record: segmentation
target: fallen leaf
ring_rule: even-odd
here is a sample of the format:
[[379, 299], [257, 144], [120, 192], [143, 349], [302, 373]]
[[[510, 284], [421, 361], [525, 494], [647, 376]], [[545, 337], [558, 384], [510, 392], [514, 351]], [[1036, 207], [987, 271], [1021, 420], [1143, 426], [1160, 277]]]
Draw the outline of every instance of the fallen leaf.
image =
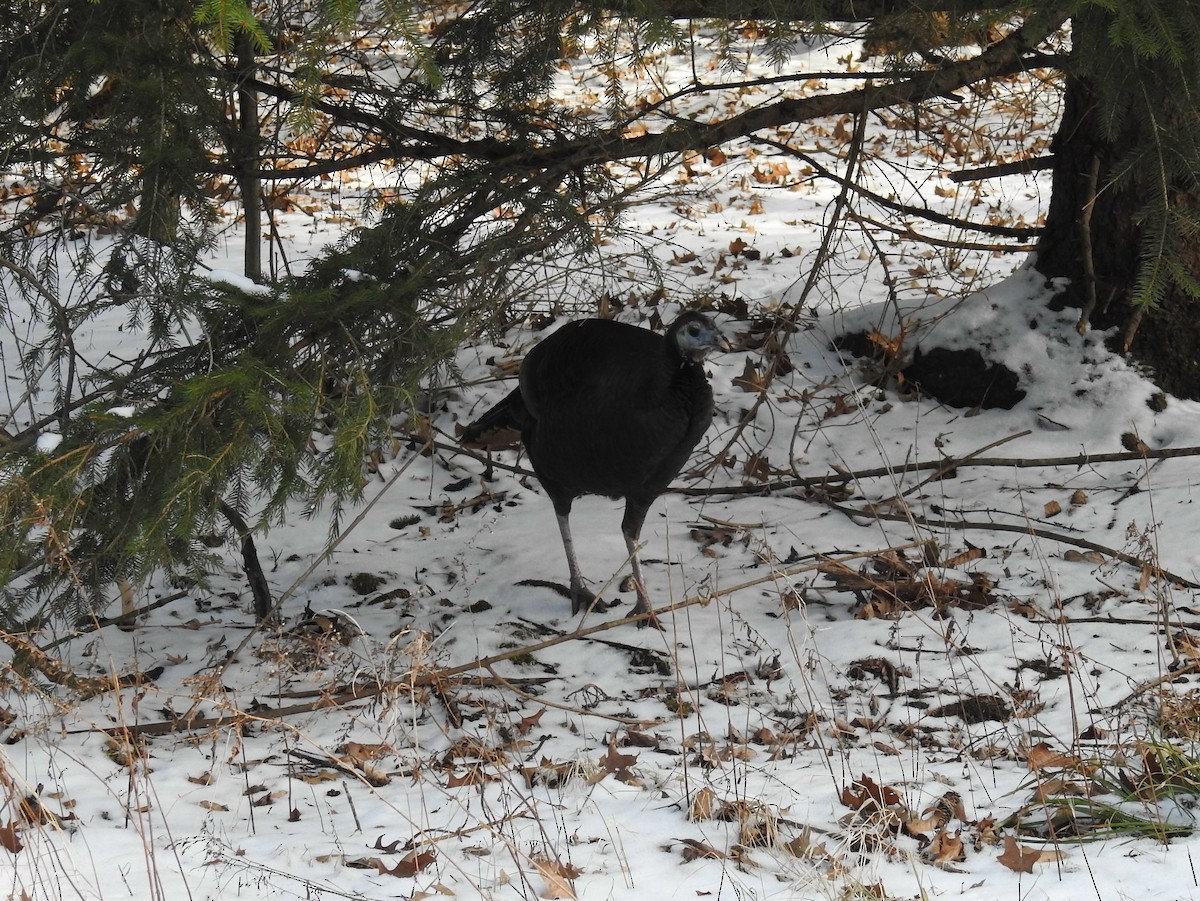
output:
[[968, 562], [986, 557], [985, 549], [969, 545], [968, 549], [945, 560], [943, 565], [949, 569], [959, 568]]
[[859, 809], [872, 802], [879, 807], [888, 807], [900, 803], [901, 797], [898, 792], [886, 785], [881, 786], [869, 777], [864, 774], [849, 787], [843, 789], [841, 797], [842, 803], [853, 809]]
[[870, 331], [867, 335], [867, 340], [881, 349], [888, 358], [895, 358], [901, 355], [908, 326], [904, 326], [896, 336], [892, 337], [878, 331]]
[[[34, 794], [30, 794], [22, 798], [18, 807], [19, 813], [24, 821], [32, 825], [60, 824], [60, 818], [43, 804], [39, 796]], [[39, 793], [43, 786], [39, 785], [38, 789]]]
[[616, 735], [615, 730], [610, 737], [608, 752], [599, 761], [600, 771], [589, 779], [590, 784], [596, 784], [608, 775], [613, 775], [617, 780], [627, 784], [636, 785], [641, 783], [630, 769], [637, 761], [636, 755], [622, 754], [616, 749]]
[[466, 786], [480, 785], [497, 780], [498, 777], [487, 773], [479, 766], [472, 766], [460, 775], [451, 773], [447, 780], [447, 786], [451, 788]]
[[1081, 782], [1057, 777], [1040, 782], [1034, 787], [1033, 798], [1040, 803], [1047, 803], [1053, 798], [1065, 795], [1074, 796], [1085, 796], [1089, 794], [1088, 786]]
[[735, 377], [732, 381], [733, 385], [743, 391], [754, 393], [764, 390], [769, 382], [768, 378], [759, 372], [754, 362], [747, 358], [741, 375]]
[[1007, 606], [1010, 612], [1030, 620], [1042, 620], [1048, 617], [1034, 605], [1014, 597], [1009, 602]]
[[654, 734], [637, 730], [631, 728], [626, 730], [625, 734], [624, 743], [627, 746], [649, 748], [656, 748], [660, 747], [661, 743], [660, 739]]
[[919, 819], [910, 820], [904, 823], [905, 830], [910, 834], [916, 836], [920, 836], [937, 831], [945, 825], [946, 821], [936, 813]]
[[689, 809], [688, 818], [690, 822], [695, 822], [712, 819], [716, 805], [716, 793], [712, 788], [705, 786], [693, 795]]
[[430, 867], [437, 859], [436, 851], [417, 852], [415, 851], [410, 853], [390, 869], [378, 859], [373, 860], [380, 875], [390, 875], [399, 878], [411, 878]]
[[1062, 754], [1051, 749], [1047, 743], [1042, 742], [1030, 748], [1027, 754], [1027, 768], [1032, 771], [1050, 768], [1070, 768], [1079, 766], [1079, 758]]
[[753, 739], [756, 743], [764, 745], [772, 745], [776, 743], [778, 739], [774, 732], [769, 728], [764, 726], [759, 728], [754, 734]]
[[953, 862], [960, 862], [965, 860], [965, 848], [958, 831], [952, 837], [946, 831], [941, 831], [933, 839], [925, 850], [925, 854], [933, 863], [941, 865]]
[[764, 482], [770, 479], [772, 469], [768, 459], [765, 455], [756, 452], [750, 455], [744, 466], [744, 472], [748, 479], [758, 482]]
[[997, 857], [998, 861], [1008, 868], [1017, 872], [1032, 873], [1035, 864], [1045, 862], [1054, 862], [1065, 858], [1065, 853], [1052, 849], [1038, 850], [1018, 845], [1015, 838], [1010, 835], [1005, 837], [1005, 850]]
[[349, 741], [345, 748], [345, 754], [341, 759], [352, 763], [359, 764], [364, 761], [376, 760], [394, 752], [394, 747], [385, 743], [364, 743]]
[[560, 785], [568, 779], [577, 774], [577, 766], [575, 762], [563, 762], [555, 763], [544, 757], [537, 765], [522, 768], [521, 772], [530, 787], [539, 784], [555, 786]]
[[577, 867], [554, 860], [542, 857], [533, 857], [532, 862], [547, 883], [547, 888], [539, 897], [549, 899], [573, 899], [577, 897], [569, 882], [581, 875], [582, 871]]
[[300, 778], [303, 782], [313, 785], [331, 781], [335, 781], [339, 778], [339, 774], [335, 771], [328, 769], [323, 769], [314, 773], [304, 773], [300, 774]]
[[787, 841], [782, 844], [782, 848], [788, 853], [797, 858], [804, 858], [809, 856], [813, 852], [812, 837], [812, 832], [810, 828], [806, 826], [799, 836]]
[[521, 719], [517, 726], [518, 732], [523, 735], [528, 733], [533, 727], [537, 726], [540, 720], [548, 708], [543, 707], [542, 709]]
[[17, 854], [22, 850], [23, 846], [17, 834], [16, 825], [16, 821], [11, 821], [7, 826], [0, 826], [0, 845], [13, 854]]
[[725, 859], [726, 855], [709, 845], [694, 839], [679, 839], [683, 847], [682, 855], [685, 862], [690, 862], [697, 859]]
[[1149, 452], [1150, 448], [1135, 432], [1127, 432], [1122, 434], [1121, 439], [1122, 446], [1128, 451], [1138, 453], [1143, 455]]

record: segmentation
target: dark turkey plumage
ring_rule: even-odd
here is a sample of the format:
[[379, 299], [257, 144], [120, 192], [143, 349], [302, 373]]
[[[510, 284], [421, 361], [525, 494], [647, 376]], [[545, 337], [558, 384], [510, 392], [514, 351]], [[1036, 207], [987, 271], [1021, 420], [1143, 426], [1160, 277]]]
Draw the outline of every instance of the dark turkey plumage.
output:
[[713, 396], [702, 366], [708, 350], [729, 347], [711, 320], [700, 313], [682, 313], [664, 335], [610, 320], [591, 319], [568, 323], [532, 349], [522, 363], [518, 386], [467, 429], [461, 439], [468, 444], [489, 431], [506, 427], [518, 430], [532, 466], [554, 506], [568, 562], [572, 608], [577, 613], [596, 599], [584, 584], [575, 553], [568, 519], [574, 498], [591, 493], [626, 499], [622, 530], [629, 553], [638, 598], [634, 614], [651, 612], [636, 549], [647, 509], [683, 467], [713, 418]]

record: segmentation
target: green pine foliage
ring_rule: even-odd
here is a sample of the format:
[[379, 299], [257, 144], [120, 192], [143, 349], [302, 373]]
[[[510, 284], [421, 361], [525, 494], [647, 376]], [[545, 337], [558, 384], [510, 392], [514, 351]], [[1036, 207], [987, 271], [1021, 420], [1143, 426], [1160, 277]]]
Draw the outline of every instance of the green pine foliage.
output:
[[265, 528], [300, 508], [310, 512], [359, 499], [367, 482], [363, 463], [371, 451], [389, 449], [394, 418], [410, 413], [422, 380], [462, 338], [455, 325], [432, 326], [419, 315], [417, 280], [388, 284], [356, 272], [335, 286], [301, 282], [268, 293], [248, 293], [224, 283], [191, 281], [174, 300], [175, 308], [188, 310], [204, 340], [185, 346], [164, 348], [153, 364], [107, 382], [121, 382], [126, 406], [117, 409], [112, 394], [77, 407], [58, 427], [64, 440], [51, 451], [9, 446], [5, 458], [9, 478], [0, 484], [0, 583], [7, 585], [8, 615], [53, 616], [93, 609], [112, 580], [167, 570], [190, 582], [202, 580], [209, 561], [207, 536], [232, 530], [220, 511], [224, 502]]
[[[539, 173], [521, 154], [557, 136], [586, 134], [590, 126], [536, 102], [552, 74], [563, 28], [574, 28], [570, 5], [521, 7], [521, 36], [510, 28], [496, 45], [480, 39], [476, 59], [455, 51], [456, 64], [481, 77], [468, 91], [444, 81], [438, 55], [459, 38], [436, 36], [419, 52], [413, 12], [404, 4], [362, 5], [345, 0], [290, 4], [279, 22], [258, 21], [240, 0], [136, 0], [123, 4], [78, 0], [44, 21], [33, 7], [0, 38], [21, 51], [0, 75], [18, 98], [19, 114], [0, 113], [0, 158], [28, 167], [47, 195], [21, 205], [0, 231], [0, 259], [12, 277], [0, 282], [38, 316], [41, 337], [23, 353], [24, 380], [41, 399], [0, 450], [9, 479], [0, 483], [0, 579], [8, 624], [97, 611], [113, 580], [166, 571], [188, 582], [204, 578], [214, 532], [233, 537], [227, 508], [265, 529], [298, 511], [338, 510], [362, 496], [368, 457], [391, 449], [396, 418], [410, 416], [429, 379], [467, 333], [504, 314], [511, 292], [509, 272], [564, 258], [560, 246], [591, 252], [614, 190], [600, 166]], [[228, 56], [242, 34], [278, 68], [292, 66], [258, 152], [291, 158], [295, 122], [305, 121], [332, 146], [394, 140], [396, 183], [378, 219], [355, 231], [305, 273], [258, 292], [204, 279], [195, 261], [211, 244], [236, 146], [233, 83], [247, 74], [245, 57]], [[443, 109], [452, 98], [466, 98], [509, 148], [503, 165], [468, 159], [431, 166], [422, 156], [406, 160], [403, 147], [416, 112]], [[360, 123], [329, 115], [330, 87], [366, 89], [372, 71], [359, 50], [385, 44], [397, 55], [397, 69], [361, 95]], [[127, 358], [80, 365], [76, 336], [118, 322], [133, 339]], [[72, 186], [65, 148], [77, 148], [89, 177]], [[474, 119], [448, 117], [448, 134], [465, 136]], [[53, 450], [39, 451], [35, 440], [50, 431], [63, 439]], [[130, 28], [152, 39], [129, 42]]]
[[195, 21], [208, 28], [215, 49], [220, 53], [227, 54], [233, 52], [235, 36], [240, 33], [248, 35], [257, 51], [264, 54], [271, 52], [272, 46], [270, 38], [250, 7], [242, 0], [202, 0], [195, 10]]
[[[0, 163], [35, 187], [0, 224], [0, 291], [18, 292], [36, 317], [37, 338], [21, 347], [26, 419], [0, 447], [7, 479], [0, 482], [0, 574], [9, 622], [94, 610], [112, 580], [168, 571], [190, 581], [204, 577], [213, 533], [236, 533], [226, 509], [265, 529], [299, 510], [338, 509], [362, 495], [368, 455], [391, 444], [396, 418], [409, 416], [432, 376], [464, 335], [499, 324], [518, 301], [522, 276], [555, 266], [556, 290], [577, 261], [594, 261], [597, 238], [618, 225], [622, 194], [606, 167], [573, 148], [619, 147], [640, 99], [625, 94], [615, 74], [644, 64], [647, 49], [685, 45], [699, 33], [736, 70], [744, 27], [781, 67], [803, 37], [851, 29], [820, 18], [834, 0], [777, 0], [778, 15], [745, 27], [732, 0], [702, 7], [723, 22], [678, 20], [668, 0], [624, 0], [598, 7], [561, 0], [496, 0], [438, 9], [438, 26], [426, 33], [406, 0], [287, 0], [269, 8], [239, 0], [62, 0], [54, 7], [17, 2], [0, 28]], [[1111, 167], [1110, 189], [1140, 191], [1143, 244], [1136, 299], [1151, 306], [1172, 289], [1200, 296], [1193, 249], [1200, 230], [1195, 204], [1177, 202], [1200, 189], [1200, 117], [1195, 116], [1200, 10], [1171, 0], [1073, 0], [1075, 48], [1066, 67], [1095, 88], [1107, 137], [1140, 136]], [[248, 291], [203, 277], [195, 262], [210, 247], [231, 197], [261, 176], [265, 193], [286, 204], [286, 191], [268, 177], [295, 164], [312, 177], [363, 157], [387, 161], [392, 185], [379, 195], [379, 213], [300, 275], [281, 270], [268, 290]], [[867, 25], [866, 36], [898, 80], [985, 47], [1027, 16], [1029, 5], [915, 1]], [[554, 107], [546, 98], [563, 58], [585, 44], [610, 74], [607, 111], [588, 114]], [[95, 361], [78, 352], [88, 330], [116, 322], [132, 337], [123, 359]], [[62, 444], [43, 453], [34, 442], [47, 430], [62, 435]], [[242, 102], [259, 113], [253, 129], [238, 119]]]
[[205, 52], [193, 24], [194, 7], [191, 0], [133, 0], [121, 3], [72, 3], [46, 10], [39, 4], [19, 4], [18, 13], [1, 26], [7, 58], [2, 73], [7, 102], [0, 106], [0, 161], [54, 163], [65, 152], [80, 166], [74, 179], [47, 178], [37, 203], [29, 205], [23, 225], [32, 229], [51, 209], [63, 212], [64, 218], [96, 224], [109, 212], [134, 204], [141, 205], [140, 230], [153, 238], [170, 238], [176, 230], [181, 205], [200, 216], [212, 215], [195, 174], [206, 169], [223, 111], [220, 98], [198, 74]]
[[1171, 0], [1086, 0], [1073, 21], [1072, 75], [1084, 80], [1097, 99], [1098, 119], [1104, 140], [1125, 149], [1122, 156], [1107, 162], [1110, 175], [1106, 190], [1129, 191], [1144, 199], [1137, 220], [1141, 230], [1140, 265], [1130, 304], [1136, 307], [1154, 308], [1174, 289], [1200, 301], [1200, 272], [1196, 272], [1196, 241], [1200, 224], [1193, 201], [1200, 189], [1200, 116], [1196, 116], [1200, 87], [1200, 7], [1193, 3], [1178, 3]]

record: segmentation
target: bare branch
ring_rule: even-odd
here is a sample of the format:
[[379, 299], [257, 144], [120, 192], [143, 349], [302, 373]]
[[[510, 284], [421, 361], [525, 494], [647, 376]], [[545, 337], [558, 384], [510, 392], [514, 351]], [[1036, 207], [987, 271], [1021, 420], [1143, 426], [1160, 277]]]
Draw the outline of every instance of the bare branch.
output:
[[814, 488], [865, 479], [894, 476], [898, 474], [934, 469], [941, 470], [946, 474], [969, 467], [1022, 468], [1060, 467], [1070, 466], [1078, 468], [1108, 462], [1128, 462], [1146, 459], [1166, 459], [1179, 457], [1200, 456], [1200, 446], [1101, 454], [1085, 454], [1048, 458], [948, 458], [854, 471], [839, 470], [817, 476], [777, 480], [753, 485], [671, 489], [677, 493], [689, 496], [725, 495], [744, 496], [764, 495], [795, 488]]
[[[785, 21], [823, 21], [862, 22], [883, 16], [904, 13], [928, 13], [952, 10], [958, 12], [983, 11], [996, 9], [1004, 5], [991, 0], [952, 3], [947, 0], [825, 0], [819, 3], [808, 0], [662, 0], [661, 9], [670, 18]], [[607, 5], [616, 13], [635, 17], [640, 14], [637, 4], [610, 1]]]
[[[370, 130], [390, 146], [393, 159], [432, 160], [453, 156], [488, 162], [496, 169], [524, 172], [538, 169], [564, 172], [615, 160], [669, 155], [714, 146], [763, 131], [813, 119], [868, 111], [899, 105], [910, 105], [988, 79], [1020, 73], [1030, 67], [1029, 55], [1070, 17], [1067, 11], [1055, 9], [1031, 14], [1024, 24], [977, 56], [900, 77], [888, 72], [891, 81], [842, 92], [799, 98], [786, 98], [719, 120], [708, 122], [680, 121], [661, 131], [627, 139], [623, 126], [603, 134], [548, 141], [542, 145], [518, 144], [488, 137], [462, 140], [415, 127], [351, 104], [314, 100], [314, 108], [339, 123]], [[258, 80], [252, 86], [260, 93], [290, 102], [299, 100], [295, 92], [284, 85]]]
[[979, 522], [962, 519], [938, 519], [927, 517], [908, 511], [897, 513], [888, 513], [878, 509], [860, 510], [831, 501], [825, 503], [830, 507], [851, 517], [905, 522], [938, 529], [1014, 532], [1041, 539], [1091, 550], [1118, 560], [1139, 570], [1145, 568], [1158, 577], [1187, 588], [1200, 589], [1200, 583], [1165, 569], [1149, 561], [1079, 536], [1054, 531], [1034, 526], [1027, 522], [1021, 523], [983, 521]]
[[950, 180], [957, 183], [1001, 177], [1017, 174], [1031, 174], [1035, 172], [1053, 168], [1055, 160], [1052, 154], [1041, 157], [1021, 160], [958, 171], [948, 174]]
[[[788, 153], [803, 161], [823, 178], [848, 185], [851, 191], [878, 206], [947, 226], [988, 234], [1025, 240], [1037, 237], [1042, 229], [1035, 227], [1016, 227], [974, 222], [947, 215], [925, 207], [918, 207], [903, 203], [871, 191], [856, 183], [846, 183], [843, 176], [827, 168], [811, 155], [792, 147], [787, 143], [763, 137], [755, 137], [755, 141]], [[955, 242], [953, 246], [963, 246], [960, 242]]]

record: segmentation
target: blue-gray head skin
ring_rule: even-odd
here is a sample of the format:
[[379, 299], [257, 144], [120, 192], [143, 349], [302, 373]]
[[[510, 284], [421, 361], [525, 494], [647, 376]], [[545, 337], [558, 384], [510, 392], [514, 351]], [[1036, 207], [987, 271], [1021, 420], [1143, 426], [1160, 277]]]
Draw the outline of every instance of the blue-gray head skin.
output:
[[706, 315], [696, 312], [685, 312], [678, 317], [667, 332], [667, 339], [677, 347], [681, 357], [695, 364], [702, 363], [710, 350], [729, 351], [730, 346], [713, 321]]

